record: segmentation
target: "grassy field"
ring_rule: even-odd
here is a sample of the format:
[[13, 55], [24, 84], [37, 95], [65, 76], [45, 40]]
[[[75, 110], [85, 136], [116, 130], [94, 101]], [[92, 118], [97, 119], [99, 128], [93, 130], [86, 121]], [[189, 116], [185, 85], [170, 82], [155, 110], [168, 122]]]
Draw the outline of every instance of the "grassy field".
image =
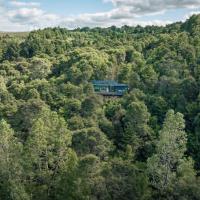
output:
[[28, 36], [29, 32], [0, 32], [0, 37], [14, 37], [23, 38], [27, 36]]

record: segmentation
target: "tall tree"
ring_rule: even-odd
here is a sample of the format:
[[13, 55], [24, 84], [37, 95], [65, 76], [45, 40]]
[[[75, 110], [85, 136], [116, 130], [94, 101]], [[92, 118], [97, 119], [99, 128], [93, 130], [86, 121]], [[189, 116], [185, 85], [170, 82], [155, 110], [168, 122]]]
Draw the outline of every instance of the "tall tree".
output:
[[133, 102], [127, 107], [127, 111], [125, 117], [124, 116], [125, 131], [123, 139], [123, 143], [126, 145], [131, 145], [134, 153], [135, 151], [136, 159], [142, 160], [145, 160], [148, 156], [152, 150], [152, 141], [153, 137], [152, 131], [148, 124], [149, 122], [150, 117], [150, 113], [148, 111], [147, 107], [144, 102], [138, 100]]
[[22, 165], [22, 145], [14, 135], [14, 131], [10, 128], [10, 126], [5, 120], [1, 120], [0, 123], [0, 139], [1, 137], [0, 144], [0, 175], [1, 179], [0, 184], [0, 199], [9, 200], [22, 200], [20, 199], [28, 200], [30, 199], [29, 195], [26, 193], [24, 183], [23, 174], [24, 176]]
[[[150, 182], [152, 186], [161, 196], [165, 195], [169, 195], [170, 191], [173, 189], [174, 185], [178, 178], [177, 172], [180, 168], [182, 164], [183, 159], [185, 159], [185, 162], [188, 162], [184, 155], [186, 148], [187, 139], [186, 134], [184, 130], [185, 124], [182, 113], [175, 113], [172, 109], [167, 113], [162, 130], [160, 132], [159, 140], [156, 146], [156, 153], [152, 157], [148, 159], [147, 165]], [[191, 165], [185, 165], [185, 167], [191, 167]], [[183, 170], [181, 175], [184, 176]]]
[[74, 151], [70, 148], [71, 142], [71, 135], [63, 118], [59, 117], [56, 113], [51, 111], [45, 108], [43, 111], [34, 122], [30, 131], [30, 135], [25, 145], [25, 154], [27, 162], [26, 168], [28, 174], [26, 174], [30, 177], [31, 181], [28, 187], [32, 194], [34, 198], [38, 199], [54, 199], [56, 194], [56, 189], [59, 185], [59, 183], [63, 176], [68, 176], [73, 169], [76, 164], [76, 155]]

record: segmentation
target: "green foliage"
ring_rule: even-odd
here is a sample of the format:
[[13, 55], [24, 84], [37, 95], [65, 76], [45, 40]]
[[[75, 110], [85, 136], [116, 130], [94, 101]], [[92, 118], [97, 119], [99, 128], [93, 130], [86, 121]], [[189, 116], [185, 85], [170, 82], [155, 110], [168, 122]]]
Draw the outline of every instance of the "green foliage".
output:
[[88, 154], [93, 154], [99, 157], [104, 160], [108, 159], [109, 155], [109, 152], [111, 152], [112, 145], [111, 143], [106, 137], [103, 132], [102, 132], [96, 128], [91, 128], [87, 129], [83, 129], [79, 131], [74, 132], [73, 135], [72, 146], [80, 157], [81, 157]]
[[[71, 30], [60, 28], [48, 28], [27, 33], [0, 33], [0, 133], [1, 137], [0, 146], [0, 199], [11, 200], [69, 200], [115, 200], [144, 200], [161, 199], [179, 200], [200, 199], [199, 189], [200, 185], [199, 173], [200, 167], [200, 51], [200, 15], [194, 15], [184, 23], [180, 22], [163, 27], [151, 26], [144, 27], [139, 26], [135, 27], [124, 26], [120, 28], [114, 26], [109, 28], [86, 28]], [[119, 82], [128, 84], [129, 90], [122, 98], [98, 96], [94, 91], [92, 80], [115, 80]]]
[[10, 128], [10, 126], [5, 120], [1, 120], [0, 123], [0, 135], [1, 139], [0, 144], [0, 174], [1, 178], [0, 189], [0, 198], [3, 199], [7, 200], [12, 199], [18, 200], [22, 199], [27, 200], [29, 199], [29, 197], [25, 190], [25, 183], [23, 177], [24, 175], [21, 163], [22, 159], [22, 150], [23, 146], [22, 145], [14, 135], [14, 131]]
[[182, 186], [187, 184], [186, 189], [190, 184], [190, 182], [196, 181], [196, 175], [193, 169], [193, 162], [190, 158], [189, 160], [184, 159], [184, 154], [186, 150], [186, 144], [187, 140], [186, 138], [186, 134], [184, 130], [185, 126], [184, 122], [183, 115], [179, 113], [175, 113], [171, 110], [167, 113], [162, 130], [160, 132], [160, 137], [158, 142], [156, 146], [156, 152], [153, 156], [149, 158], [147, 163], [149, 178], [150, 176], [150, 182], [155, 189], [156, 189], [158, 193], [164, 196], [169, 196], [171, 192], [173, 194], [173, 189], [176, 190], [177, 185], [173, 183], [176, 183], [177, 181], [178, 187], [182, 187], [179, 185], [183, 184]]
[[35, 58], [35, 57], [31, 59], [31, 65], [29, 66], [30, 70], [30, 79], [32, 80], [37, 79], [41, 79], [46, 78], [51, 71], [50, 69], [50, 65], [51, 65], [49, 61], [47, 59]]
[[140, 170], [130, 162], [119, 159], [113, 159], [113, 161], [105, 166], [104, 172], [103, 172], [106, 178], [105, 180], [107, 188], [108, 198], [106, 198], [111, 200], [123, 199], [127, 200], [131, 199], [135, 200], [139, 199], [141, 200], [150, 199], [150, 189], [148, 186], [148, 180], [145, 174], [140, 172]]
[[32, 194], [34, 199], [46, 199], [53, 198], [55, 194], [57, 185], [61, 180], [63, 175], [67, 176], [76, 164], [77, 160], [75, 152], [70, 148], [71, 142], [71, 134], [67, 127], [65, 122], [63, 118], [59, 117], [56, 113], [49, 110], [44, 109], [41, 113], [33, 123], [30, 132], [29, 136], [25, 144], [25, 154], [26, 162], [25, 166], [27, 170], [27, 174], [30, 178], [31, 183], [28, 186], [28, 190], [30, 190]]
[[131, 145], [133, 150], [138, 158], [142, 160], [148, 157], [150, 152], [151, 152], [152, 138], [152, 131], [148, 124], [150, 116], [150, 115], [146, 106], [143, 102], [137, 101], [128, 105], [127, 110], [127, 111], [123, 120], [125, 125], [125, 134], [123, 138], [123, 141], [126, 146], [127, 144]]

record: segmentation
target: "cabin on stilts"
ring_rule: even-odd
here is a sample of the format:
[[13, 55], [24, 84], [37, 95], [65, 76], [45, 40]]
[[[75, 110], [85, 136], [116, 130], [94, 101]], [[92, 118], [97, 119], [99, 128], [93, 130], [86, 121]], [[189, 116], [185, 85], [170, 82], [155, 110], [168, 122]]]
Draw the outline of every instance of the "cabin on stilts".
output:
[[118, 96], [118, 97], [122, 96], [127, 92], [129, 88], [127, 84], [122, 84], [117, 82], [113, 80], [96, 80], [92, 81], [92, 82], [94, 89], [95, 93], [100, 94], [104, 96]]

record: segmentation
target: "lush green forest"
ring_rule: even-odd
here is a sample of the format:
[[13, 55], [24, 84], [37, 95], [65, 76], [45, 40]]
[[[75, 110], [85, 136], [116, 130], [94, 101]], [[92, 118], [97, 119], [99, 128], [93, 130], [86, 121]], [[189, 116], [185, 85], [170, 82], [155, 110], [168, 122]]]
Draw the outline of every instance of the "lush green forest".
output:
[[[200, 200], [200, 194], [200, 25], [200, 16], [194, 15], [184, 23], [174, 23], [165, 27], [149, 26], [144, 28], [139, 26], [135, 27], [86, 28], [71, 30], [60, 28], [49, 28], [28, 33], [16, 34], [0, 33], [0, 199], [5, 200], [157, 200]], [[122, 98], [105, 97], [95, 94], [92, 84], [92, 80], [115, 80], [119, 82], [128, 84], [130, 89]]]

